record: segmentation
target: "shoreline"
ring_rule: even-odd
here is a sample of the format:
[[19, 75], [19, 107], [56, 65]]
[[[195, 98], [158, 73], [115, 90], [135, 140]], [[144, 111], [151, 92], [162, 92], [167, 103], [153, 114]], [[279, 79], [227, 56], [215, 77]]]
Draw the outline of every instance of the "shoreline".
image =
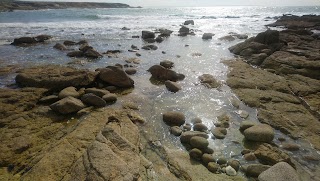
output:
[[[84, 180], [88, 178], [105, 180], [116, 179], [113, 174], [124, 180], [209, 180], [213, 179], [228, 180], [244, 180], [243, 175], [228, 176], [226, 168], [240, 168], [239, 161], [229, 157], [223, 159], [210, 157], [211, 151], [191, 149], [191, 137], [206, 138], [212, 133], [218, 139], [227, 136], [220, 134], [228, 129], [224, 127], [234, 121], [222, 115], [214, 131], [199, 125], [199, 132], [190, 131], [192, 124], [178, 123], [178, 131], [182, 135], [189, 139], [185, 150], [170, 149], [163, 146], [154, 133], [146, 133], [144, 115], [138, 115], [139, 105], [125, 102], [118, 103], [115, 93], [123, 96], [136, 86], [125, 70], [134, 71], [130, 65], [139, 64], [139, 59], [127, 60], [127, 67], [120, 65], [111, 66], [93, 71], [85, 69], [79, 70], [64, 66], [42, 66], [32, 67], [17, 71], [15, 67], [8, 67], [2, 73], [18, 73], [15, 79], [19, 89], [0, 88], [1, 112], [0, 129], [2, 129], [4, 144], [0, 146], [2, 160], [0, 173], [11, 179], [24, 180], [49, 178], [53, 180]], [[320, 85], [318, 77], [319, 64], [309, 64], [311, 60], [317, 61], [319, 57], [317, 53], [319, 39], [312, 37], [309, 30], [289, 29], [282, 32], [267, 31], [234, 46], [230, 50], [244, 58], [226, 62], [230, 69], [226, 83], [245, 104], [257, 109], [260, 122], [270, 125], [296, 139], [304, 138], [314, 144], [316, 149], [320, 149], [318, 134], [319, 123], [309, 110], [318, 111]], [[255, 143], [243, 141], [244, 147], [247, 154], [259, 157], [258, 169], [262, 167], [266, 170], [276, 163], [284, 161], [294, 167], [295, 163], [283, 149], [283, 144], [268, 141]], [[102, 55], [85, 41], [73, 42], [56, 43], [55, 48], [71, 56], [94, 59], [104, 56], [116, 56], [120, 52], [114, 50]], [[171, 75], [165, 85], [168, 90], [180, 91], [179, 82], [185, 76], [172, 70], [173, 62], [163, 62], [148, 69], [153, 77], [161, 78], [165, 75]], [[44, 42], [53, 37], [46, 35], [16, 39], [11, 45], [20, 46], [31, 46]], [[162, 30], [162, 36], [155, 37], [153, 32], [142, 32], [142, 40], [151, 42], [160, 41], [165, 36], [170, 36], [171, 30]], [[220, 83], [207, 74], [202, 82], [206, 87], [216, 89]], [[99, 108], [108, 105], [100, 99], [118, 104], [116, 108]], [[293, 19], [287, 26], [294, 27], [304, 27]], [[147, 51], [151, 51], [159, 47], [150, 45], [141, 47]], [[318, 158], [311, 155], [307, 161], [319, 163]], [[57, 108], [66, 100], [73, 106], [65, 105], [64, 109]], [[233, 106], [240, 112], [239, 103], [234, 98]], [[193, 33], [180, 31], [180, 36], [187, 36]], [[306, 46], [302, 49], [294, 43], [300, 43]], [[298, 167], [299, 174], [308, 174]], [[302, 103], [300, 97], [306, 98], [306, 104]], [[117, 80], [114, 74], [121, 76], [122, 80]], [[212, 38], [213, 34], [207, 33], [206, 38]], [[71, 95], [72, 99], [62, 96], [62, 94]], [[206, 159], [215, 164], [209, 166]], [[285, 62], [281, 61], [288, 57], [292, 58]], [[307, 109], [305, 105], [315, 105]], [[72, 51], [68, 46], [74, 46]], [[320, 178], [317, 174], [312, 177]], [[179, 118], [185, 116], [178, 114]], [[83, 104], [93, 105], [88, 107]], [[242, 170], [246, 165], [241, 165]], [[241, 117], [246, 117], [245, 113]]]
[[14, 1], [12, 2], [0, 2], [0, 12], [10, 11], [19, 10], [34, 10], [53, 9], [57, 9], [78, 8], [78, 9], [85, 8], [89, 8], [93, 9], [98, 8], [140, 8], [138, 7], [132, 7], [129, 5], [121, 3], [105, 3], [85, 2], [43, 2], [23, 1]]

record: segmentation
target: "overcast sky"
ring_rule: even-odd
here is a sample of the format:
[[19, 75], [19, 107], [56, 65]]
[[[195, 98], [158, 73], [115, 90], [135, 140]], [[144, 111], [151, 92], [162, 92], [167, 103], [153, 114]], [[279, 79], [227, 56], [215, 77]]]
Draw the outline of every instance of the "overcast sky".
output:
[[35, 1], [71, 1], [94, 2], [111, 2], [124, 3], [128, 4], [132, 6], [187, 6], [204, 6], [235, 5], [247, 5], [270, 6], [320, 6], [320, 0], [32, 0]]

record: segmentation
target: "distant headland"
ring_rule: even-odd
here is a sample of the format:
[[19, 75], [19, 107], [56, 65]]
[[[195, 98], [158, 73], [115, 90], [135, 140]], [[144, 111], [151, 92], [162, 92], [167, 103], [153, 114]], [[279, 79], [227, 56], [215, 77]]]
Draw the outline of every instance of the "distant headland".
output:
[[0, 12], [3, 11], [25, 10], [31, 10], [52, 9], [57, 9], [76, 8], [134, 8], [129, 5], [121, 3], [105, 3], [85, 2], [43, 2], [23, 1], [5, 0], [1, 2], [0, 3]]

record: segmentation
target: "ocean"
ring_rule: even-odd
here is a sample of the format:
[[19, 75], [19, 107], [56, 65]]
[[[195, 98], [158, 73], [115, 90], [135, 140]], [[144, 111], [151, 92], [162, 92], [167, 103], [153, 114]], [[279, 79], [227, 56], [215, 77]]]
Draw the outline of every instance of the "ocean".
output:
[[[72, 66], [79, 68], [87, 68], [93, 70], [118, 63], [125, 64], [126, 59], [136, 57], [135, 53], [128, 52], [132, 44], [141, 47], [147, 43], [140, 39], [132, 38], [132, 36], [141, 35], [142, 30], [154, 31], [160, 28], [174, 30], [173, 34], [161, 43], [154, 43], [160, 48], [155, 51], [140, 50], [140, 64], [136, 65], [139, 72], [131, 77], [135, 82], [135, 89], [120, 97], [115, 107], [120, 106], [121, 102], [130, 100], [135, 102], [141, 107], [140, 112], [148, 122], [143, 129], [147, 132], [154, 132], [157, 138], [169, 147], [184, 149], [177, 138], [170, 135], [168, 128], [162, 121], [162, 113], [173, 110], [184, 112], [189, 123], [192, 118], [200, 117], [205, 125], [210, 129], [217, 120], [217, 116], [227, 112], [231, 117], [233, 122], [227, 138], [222, 140], [211, 140], [210, 145], [215, 151], [215, 155], [223, 155], [227, 157], [241, 158], [241, 144], [243, 137], [237, 130], [242, 120], [239, 116], [241, 112], [230, 104], [235, 96], [232, 91], [225, 83], [227, 78], [228, 68], [222, 61], [234, 58], [227, 48], [244, 40], [237, 39], [233, 41], [227, 41], [218, 39], [231, 33], [247, 34], [250, 38], [267, 29], [265, 25], [275, 22], [276, 18], [285, 14], [292, 14], [296, 15], [313, 14], [320, 15], [320, 7], [261, 7], [251, 6], [245, 7], [231, 6], [229, 7], [206, 7], [115, 9], [73, 9], [0, 12], [0, 68], [10, 66], [25, 67], [46, 64], [58, 64]], [[155, 84], [149, 80], [151, 74], [146, 70], [153, 65], [158, 64], [163, 60], [169, 60], [175, 63], [174, 70], [187, 76], [181, 83], [182, 90], [174, 94], [166, 90], [164, 85]], [[56, 43], [61, 43], [66, 40], [78, 41], [84, 39], [100, 53], [109, 50], [121, 50], [122, 52], [116, 57], [107, 57], [91, 60], [83, 58], [71, 58], [66, 56], [66, 52], [60, 51], [53, 48]], [[51, 40], [43, 44], [25, 47], [18, 47], [10, 45], [14, 38], [25, 36], [34, 36], [44, 34], [54, 36]], [[211, 74], [223, 85], [217, 89], [209, 89], [199, 84], [198, 77], [203, 74]], [[195, 25], [187, 25], [195, 31], [195, 36], [177, 37], [180, 26], [185, 20], [194, 20]], [[0, 87], [13, 86], [15, 73], [8, 75], [0, 76]], [[257, 122], [257, 110], [240, 103], [240, 109], [249, 113], [249, 119]], [[208, 41], [201, 40], [203, 33], [214, 33], [213, 39]], [[301, 142], [306, 151], [315, 152], [309, 143]], [[276, 137], [288, 137], [277, 131]], [[307, 165], [310, 170], [315, 169], [316, 165]], [[123, 26], [129, 30], [122, 30]]]

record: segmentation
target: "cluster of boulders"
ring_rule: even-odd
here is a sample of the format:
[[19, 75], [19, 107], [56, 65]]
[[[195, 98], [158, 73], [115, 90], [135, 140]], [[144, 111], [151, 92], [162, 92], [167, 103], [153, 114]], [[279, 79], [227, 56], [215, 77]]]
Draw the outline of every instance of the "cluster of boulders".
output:
[[25, 37], [15, 38], [13, 42], [12, 41], [11, 45], [19, 46], [23, 46], [32, 45], [39, 43], [42, 43], [52, 38], [52, 36], [48, 35], [37, 35], [39, 36], [31, 37]]
[[142, 31], [142, 35], [141, 38], [148, 43], [152, 43], [156, 42], [159, 43], [163, 42], [165, 37], [169, 37], [173, 31], [166, 29], [159, 29], [158, 33], [160, 33], [156, 38], [156, 36], [154, 32], [148, 31]]
[[165, 61], [160, 62], [160, 64], [151, 66], [148, 70], [151, 74], [153, 79], [163, 82], [169, 91], [174, 92], [178, 92], [180, 89], [181, 91], [181, 86], [176, 82], [182, 80], [186, 77], [182, 74], [180, 74], [170, 69], [174, 66], [174, 63], [168, 60], [163, 60]]
[[50, 105], [51, 109], [59, 113], [64, 114], [75, 113], [89, 106], [98, 107], [103, 107], [116, 101], [118, 96], [109, 92], [112, 91], [123, 88], [130, 88], [134, 87], [134, 82], [123, 69], [122, 66], [117, 65], [115, 66], [109, 66], [104, 68], [98, 69], [94, 72], [86, 70], [79, 70], [68, 67], [50, 65], [48, 66], [40, 66], [22, 70], [16, 77], [16, 81], [18, 85], [26, 87], [39, 87], [46, 88], [53, 92], [59, 91], [58, 94], [53, 94], [42, 98], [39, 102], [48, 103], [56, 102]]
[[63, 44], [59, 43], [56, 43], [54, 46], [55, 49], [62, 50], [62, 51], [69, 50], [67, 47], [68, 46], [80, 45], [79, 50], [75, 51], [70, 51], [72, 52], [67, 53], [67, 56], [72, 57], [79, 57], [94, 58], [98, 58], [102, 57], [102, 54], [101, 54], [97, 51], [91, 46], [90, 46], [86, 40], [82, 40], [78, 42], [75, 42], [67, 40], [66, 42], [65, 40]]

